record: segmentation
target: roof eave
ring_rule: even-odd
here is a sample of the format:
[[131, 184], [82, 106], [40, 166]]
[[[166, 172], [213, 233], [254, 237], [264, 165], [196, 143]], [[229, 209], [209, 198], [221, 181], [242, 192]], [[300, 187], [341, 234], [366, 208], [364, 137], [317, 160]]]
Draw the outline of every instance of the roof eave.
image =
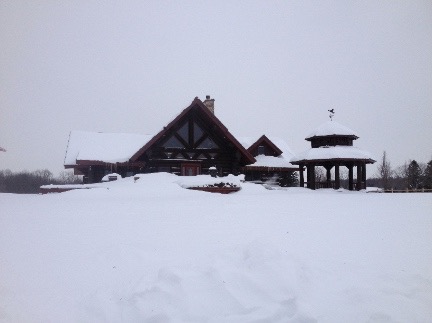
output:
[[363, 158], [330, 158], [326, 159], [310, 159], [294, 160], [296, 161], [291, 160], [290, 163], [296, 165], [307, 163], [316, 162], [327, 162], [332, 161], [345, 162], [358, 161], [362, 161], [366, 163], [367, 164], [372, 164], [376, 162], [376, 160]]
[[333, 134], [329, 135], [322, 135], [318, 136], [316, 135], [305, 138], [305, 140], [310, 141], [313, 139], [317, 138], [321, 138], [338, 137], [346, 137], [350, 138], [354, 140], [359, 139], [359, 137], [353, 134], [351, 135]]

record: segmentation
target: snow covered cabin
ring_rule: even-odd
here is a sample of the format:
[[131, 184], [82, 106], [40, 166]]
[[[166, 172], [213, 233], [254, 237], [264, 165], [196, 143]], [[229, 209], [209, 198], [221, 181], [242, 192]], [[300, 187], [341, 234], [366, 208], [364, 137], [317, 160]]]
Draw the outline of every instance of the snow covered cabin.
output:
[[201, 174], [209, 174], [210, 167], [216, 167], [219, 175], [246, 173], [246, 180], [264, 180], [270, 177], [280, 177], [285, 178], [294, 171], [298, 171], [299, 167], [291, 164], [290, 160], [294, 155], [285, 143], [278, 138], [276, 143], [264, 136], [252, 141], [248, 137], [241, 142], [237, 140], [214, 114], [214, 100], [207, 96], [203, 103], [197, 96], [192, 103], [158, 133], [153, 136], [134, 134], [101, 133], [78, 131], [72, 131], [69, 137], [64, 164], [65, 168], [73, 168], [76, 175], [84, 175], [84, 182], [89, 183], [99, 182], [106, 174], [114, 172], [124, 176], [130, 176], [139, 173], [168, 172], [183, 176], [191, 176]]
[[[345, 166], [348, 170], [348, 186], [349, 190], [360, 190], [366, 188], [366, 164], [372, 164], [376, 162], [369, 152], [365, 151], [353, 146], [353, 141], [359, 138], [355, 132], [347, 127], [336, 122], [331, 119], [320, 126], [304, 139], [311, 142], [311, 148], [308, 150], [291, 159], [292, 164], [299, 165], [300, 169], [300, 187], [304, 186], [303, 170], [305, 166], [307, 170], [307, 187], [311, 189], [322, 188], [332, 188], [336, 189], [340, 188], [340, 166]], [[316, 166], [323, 166], [326, 170], [326, 182], [316, 182], [315, 169]], [[353, 168], [356, 167], [357, 171], [356, 181], [354, 182]], [[331, 180], [331, 171], [334, 166], [335, 179]]]

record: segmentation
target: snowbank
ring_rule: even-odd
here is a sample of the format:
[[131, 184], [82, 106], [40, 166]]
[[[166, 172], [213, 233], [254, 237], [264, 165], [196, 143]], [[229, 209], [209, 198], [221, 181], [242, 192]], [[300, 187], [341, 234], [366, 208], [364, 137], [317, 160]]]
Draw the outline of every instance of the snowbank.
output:
[[171, 174], [144, 174], [135, 181], [131, 178], [100, 184], [105, 189], [77, 190], [59, 194], [39, 195], [0, 194], [0, 321], [5, 322], [429, 322], [432, 315], [432, 194], [367, 194], [360, 192], [311, 191], [299, 188], [291, 190], [267, 190], [259, 185], [243, 183], [241, 192], [230, 195], [211, 194], [182, 189], [177, 181], [184, 179]]

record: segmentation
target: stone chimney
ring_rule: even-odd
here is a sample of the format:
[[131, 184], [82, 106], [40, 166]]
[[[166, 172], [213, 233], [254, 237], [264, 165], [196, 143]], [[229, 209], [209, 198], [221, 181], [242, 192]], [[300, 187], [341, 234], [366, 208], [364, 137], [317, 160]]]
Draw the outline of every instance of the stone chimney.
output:
[[210, 95], [207, 95], [206, 98], [207, 99], [203, 102], [206, 107], [214, 114], [214, 103], [215, 99], [210, 99]]

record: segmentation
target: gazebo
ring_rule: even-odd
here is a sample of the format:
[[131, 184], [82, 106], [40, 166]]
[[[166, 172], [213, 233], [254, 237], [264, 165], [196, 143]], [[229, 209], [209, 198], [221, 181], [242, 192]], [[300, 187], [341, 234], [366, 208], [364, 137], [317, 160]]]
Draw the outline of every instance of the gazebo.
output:
[[[311, 148], [291, 160], [292, 164], [299, 165], [300, 171], [300, 187], [304, 187], [305, 183], [303, 173], [304, 166], [307, 170], [307, 188], [313, 189], [322, 188], [329, 188], [340, 189], [340, 167], [343, 166], [348, 169], [348, 190], [360, 190], [366, 188], [366, 164], [373, 164], [375, 161], [368, 152], [353, 146], [353, 141], [359, 138], [355, 132], [348, 128], [332, 120], [330, 120], [320, 126], [308, 136], [304, 139], [311, 142]], [[326, 182], [316, 182], [315, 175], [315, 167], [320, 166], [326, 168]], [[331, 171], [334, 166], [335, 177], [333, 181], [331, 175]], [[354, 183], [354, 167], [356, 167], [357, 176]]]

